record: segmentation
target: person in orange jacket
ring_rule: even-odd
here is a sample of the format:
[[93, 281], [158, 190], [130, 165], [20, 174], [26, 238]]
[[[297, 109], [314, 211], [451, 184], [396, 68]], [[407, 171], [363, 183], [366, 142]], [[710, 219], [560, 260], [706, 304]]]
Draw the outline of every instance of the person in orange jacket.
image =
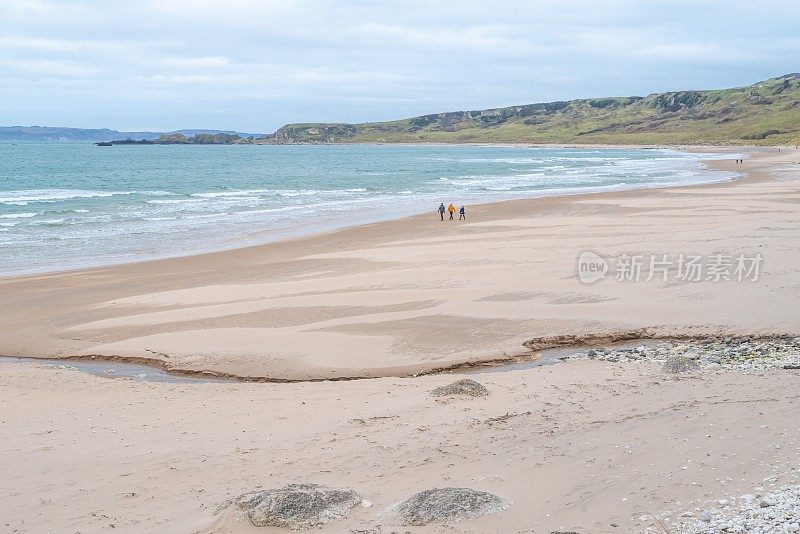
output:
[[456, 207], [451, 203], [450, 203], [447, 209], [448, 209], [449, 215], [449, 220], [454, 220], [454, 214], [456, 211]]

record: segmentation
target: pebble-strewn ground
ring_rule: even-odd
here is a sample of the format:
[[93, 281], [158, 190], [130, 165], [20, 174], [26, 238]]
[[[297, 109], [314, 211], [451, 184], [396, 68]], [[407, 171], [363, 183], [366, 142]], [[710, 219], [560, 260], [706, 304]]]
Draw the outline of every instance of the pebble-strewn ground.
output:
[[720, 533], [753, 534], [794, 533], [800, 531], [800, 485], [795, 485], [764, 493], [763, 487], [758, 487], [755, 494], [747, 494], [735, 499], [718, 501], [719, 509], [704, 510], [697, 513], [684, 512], [683, 517], [689, 521], [677, 525], [678, 531], [687, 534], [713, 534]]
[[706, 371], [719, 370], [725, 371], [760, 372], [775, 369], [800, 369], [800, 337], [786, 336], [773, 337], [728, 337], [703, 340], [677, 341], [661, 341], [646, 343], [636, 347], [626, 348], [594, 348], [577, 352], [573, 357], [582, 357], [612, 362], [641, 361], [651, 361], [662, 362], [666, 365], [665, 371], [678, 372], [695, 368]]
[[[648, 361], [663, 362], [662, 370], [667, 373], [677, 373], [727, 371], [758, 373], [769, 371], [800, 369], [800, 338], [787, 336], [758, 338], [746, 337], [727, 337], [704, 340], [651, 342], [628, 348], [595, 348], [582, 351], [571, 357], [595, 359], [611, 362], [633, 362]], [[660, 528], [647, 528], [647, 533], [674, 532], [686, 534], [779, 534], [800, 532], [800, 484], [765, 490], [763, 486], [755, 487], [753, 493], [709, 502], [703, 507], [679, 507], [673, 511], [659, 514]], [[788, 476], [794, 479], [800, 477], [799, 469], [792, 467]], [[800, 433], [800, 414], [798, 414], [798, 428], [790, 430]]]

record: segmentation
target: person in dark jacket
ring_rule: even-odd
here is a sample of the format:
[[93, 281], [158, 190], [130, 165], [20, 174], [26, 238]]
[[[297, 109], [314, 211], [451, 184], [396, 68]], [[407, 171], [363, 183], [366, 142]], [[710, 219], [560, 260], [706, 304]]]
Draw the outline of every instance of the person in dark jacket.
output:
[[444, 214], [446, 210], [445, 205], [442, 203], [441, 203], [438, 209], [438, 211], [440, 215], [442, 221], [444, 221]]

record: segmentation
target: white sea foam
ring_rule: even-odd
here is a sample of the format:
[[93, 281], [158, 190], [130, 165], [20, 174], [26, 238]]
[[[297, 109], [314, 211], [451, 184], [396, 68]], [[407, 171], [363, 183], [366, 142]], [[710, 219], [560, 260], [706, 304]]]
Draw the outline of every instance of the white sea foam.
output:
[[44, 202], [48, 203], [80, 198], [99, 198], [123, 195], [162, 196], [172, 195], [173, 193], [165, 191], [109, 191], [87, 190], [55, 189], [35, 189], [31, 190], [0, 191], [0, 203], [12, 205], [25, 205], [32, 202]]
[[18, 213], [4, 214], [0, 215], [0, 219], [6, 219], [25, 218], [29, 218], [37, 216], [37, 213], [28, 212], [26, 213]]
[[208, 201], [204, 198], [183, 198], [179, 199], [166, 199], [148, 200], [144, 201], [148, 204], [161, 205], [183, 204], [188, 203], [200, 203]]
[[188, 215], [183, 218], [190, 220], [193, 219], [212, 219], [225, 217], [229, 215], [229, 214], [225, 212], [219, 213], [209, 213], [192, 215]]
[[244, 215], [249, 215], [266, 214], [277, 213], [290, 212], [297, 211], [298, 207], [296, 206], [287, 206], [285, 207], [274, 208], [251, 210], [245, 210], [237, 213]]
[[264, 195], [275, 195], [291, 197], [296, 196], [325, 195], [340, 195], [344, 193], [362, 193], [368, 190], [365, 188], [347, 188], [343, 189], [324, 190], [308, 189], [249, 189], [209, 192], [193, 193], [191, 197], [204, 198], [250, 197]]
[[249, 189], [245, 190], [236, 190], [216, 192], [211, 192], [195, 193], [190, 196], [194, 197], [203, 198], [236, 197], [257, 195], [263, 193], [269, 193], [273, 191], [267, 189]]

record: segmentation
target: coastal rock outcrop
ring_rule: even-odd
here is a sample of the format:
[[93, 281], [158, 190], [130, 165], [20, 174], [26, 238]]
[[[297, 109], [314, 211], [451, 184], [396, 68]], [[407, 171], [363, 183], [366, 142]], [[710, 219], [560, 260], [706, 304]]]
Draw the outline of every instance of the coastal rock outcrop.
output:
[[289, 484], [279, 488], [245, 493], [234, 500], [237, 510], [245, 513], [253, 525], [260, 527], [265, 526], [281, 527], [296, 530], [300, 530], [322, 525], [346, 515], [348, 511], [362, 501], [361, 496], [353, 490], [331, 488], [316, 484]]
[[426, 490], [415, 494], [406, 500], [388, 509], [387, 514], [398, 520], [400, 524], [407, 526], [423, 526], [430, 523], [447, 522], [453, 522], [482, 516], [498, 512], [507, 509], [512, 503], [491, 493], [465, 488], [449, 487]]
[[436, 397], [455, 395], [466, 395], [474, 397], [480, 397], [488, 395], [488, 391], [486, 387], [476, 381], [469, 379], [460, 379], [450, 384], [438, 387], [431, 391], [429, 395]]

